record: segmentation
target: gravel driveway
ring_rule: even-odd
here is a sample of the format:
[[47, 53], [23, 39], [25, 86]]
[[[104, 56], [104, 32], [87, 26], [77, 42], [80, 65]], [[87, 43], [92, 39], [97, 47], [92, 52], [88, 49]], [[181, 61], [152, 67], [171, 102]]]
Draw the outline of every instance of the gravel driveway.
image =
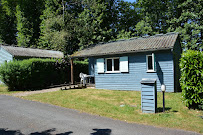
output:
[[4, 95], [0, 95], [0, 135], [44, 135], [54, 134], [61, 135], [194, 135], [198, 133], [196, 133], [187, 131], [179, 130], [164, 128], [159, 128], [151, 126], [136, 124], [132, 124], [121, 121], [93, 115], [82, 113], [78, 111], [47, 104], [31, 101], [26, 100], [15, 97]]
[[43, 93], [57, 91], [58, 91], [63, 87], [56, 87], [54, 88], [45, 89], [41, 90], [29, 91], [21, 92], [13, 94], [11, 95], [18, 97], [22, 96], [26, 96], [34, 94]]

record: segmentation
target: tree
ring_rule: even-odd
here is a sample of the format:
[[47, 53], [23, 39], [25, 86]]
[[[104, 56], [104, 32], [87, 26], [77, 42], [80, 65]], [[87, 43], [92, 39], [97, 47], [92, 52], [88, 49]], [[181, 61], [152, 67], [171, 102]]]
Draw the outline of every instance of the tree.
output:
[[122, 0], [118, 2], [118, 8], [117, 6], [118, 13], [117, 28], [116, 26], [118, 33], [124, 33], [121, 31], [130, 32], [132, 35], [135, 31], [135, 26], [141, 19], [140, 12], [139, 14], [138, 4], [136, 2], [130, 3], [132, 2], [127, 2]]
[[43, 21], [44, 26], [43, 33], [41, 34], [39, 46], [37, 47], [42, 48], [58, 50], [63, 50], [63, 46], [66, 44], [66, 40], [67, 34], [65, 30], [64, 29], [64, 24], [63, 19], [61, 15], [59, 15], [52, 18], [49, 18]]
[[154, 31], [153, 33], [152, 26], [150, 25], [151, 24], [147, 22], [147, 16], [145, 20], [142, 20], [136, 24], [135, 29], [135, 35], [137, 36], [141, 36], [152, 35], [156, 33]]
[[128, 32], [124, 30], [123, 30], [119, 31], [119, 32], [117, 36], [118, 41], [120, 39], [128, 39], [132, 37], [133, 37], [133, 35], [131, 31]]
[[17, 27], [18, 32], [17, 34], [17, 38], [18, 46], [22, 46], [27, 47], [35, 46], [36, 47], [40, 33], [40, 29], [39, 27], [41, 22], [40, 17], [44, 8], [44, 1], [42, 0], [31, 0], [33, 1], [27, 0], [19, 0], [16, 7], [16, 11]]
[[[178, 6], [178, 10], [181, 11], [180, 15], [175, 17], [170, 21], [171, 25], [171, 27], [169, 27], [168, 31], [176, 31], [180, 33], [181, 35], [182, 43], [182, 47], [186, 48], [187, 49], [191, 49], [198, 50], [203, 47], [202, 41], [203, 37], [203, 23], [202, 19], [203, 15], [203, 1], [201, 0], [187, 0], [183, 2], [181, 1]], [[179, 25], [174, 27], [173, 23], [174, 24], [179, 24]]]
[[146, 17], [148, 18], [148, 22], [151, 27], [152, 27], [152, 31], [156, 33], [166, 33], [169, 26], [169, 24], [167, 22], [168, 18], [169, 20], [167, 13], [168, 13], [168, 9], [170, 9], [169, 4], [168, 6], [169, 0], [138, 0], [139, 9], [140, 7], [141, 9], [141, 15], [143, 18]]
[[36, 46], [39, 36], [39, 25], [41, 21], [39, 17], [40, 16], [43, 9], [44, 3], [43, 5], [43, 0], [31, 0], [33, 1], [27, 0], [1, 0], [0, 9], [1, 15], [0, 20], [1, 18], [0, 27], [0, 34], [3, 41], [4, 42], [8, 44], [18, 44], [18, 46], [23, 46], [27, 47], [32, 46]]
[[78, 38], [80, 42], [79, 44], [80, 48], [81, 49], [85, 47], [87, 47], [92, 44], [95, 44], [101, 42], [106, 42], [115, 38], [116, 35], [115, 30], [116, 32], [116, 27], [115, 27], [117, 19], [116, 8], [116, 2], [118, 1], [110, 0], [112, 1], [104, 0], [92, 0], [90, 1], [84, 1], [83, 5], [84, 9], [79, 16], [78, 20], [79, 26], [77, 30], [78, 34]]
[[[57, 48], [57, 46], [53, 43], [58, 41], [53, 41], [55, 40], [54, 36], [55, 32], [57, 32], [61, 31], [64, 27], [63, 18], [60, 16], [62, 12], [61, 11], [61, 3], [55, 0], [46, 0], [45, 3], [45, 10], [44, 8], [43, 13], [40, 17], [42, 21], [40, 25], [40, 37], [38, 46], [39, 48], [52, 49]], [[60, 38], [60, 40], [63, 40], [61, 37]], [[59, 35], [59, 33], [55, 34], [58, 35]], [[65, 41], [60, 41], [63, 42]], [[59, 47], [58, 49], [60, 50]]]
[[[11, 9], [15, 9], [14, 6], [16, 3], [14, 1], [8, 0], [1, 0], [0, 3], [0, 15], [1, 13], [0, 18], [0, 42], [8, 44], [16, 44], [16, 35], [17, 31], [16, 26], [16, 20], [14, 10]], [[12, 5], [12, 8], [9, 8], [10, 5]]]
[[203, 26], [202, 24], [203, 8], [202, 9], [203, 1], [201, 0], [138, 0], [132, 3], [121, 0], [31, 0], [0, 0], [0, 41], [9, 44], [13, 44], [18, 43], [18, 46], [34, 47], [58, 50], [71, 54], [80, 48], [81, 49], [87, 47], [92, 44], [96, 44], [100, 42], [105, 42], [122, 38], [130, 38], [136, 36], [152, 35], [158, 33], [174, 32], [175, 31], [180, 33], [183, 48], [190, 49], [198, 49], [203, 48], [202, 42]]
[[40, 17], [42, 21], [40, 25], [41, 35], [39, 41], [39, 47], [42, 48], [58, 50], [63, 51], [66, 55], [66, 53], [71, 54], [76, 50], [78, 49], [78, 42], [76, 30], [77, 28], [77, 22], [78, 14], [82, 11], [81, 2], [80, 0], [63, 1], [51, 0], [46, 0], [45, 3], [45, 10], [43, 11], [43, 15]]
[[105, 41], [107, 28], [103, 29], [102, 26], [104, 19], [103, 19], [105, 16], [103, 12], [101, 11], [106, 10], [106, 7], [104, 3], [98, 3], [94, 0], [92, 1], [86, 5], [84, 5], [84, 9], [82, 13], [80, 14], [78, 19], [79, 25], [81, 27], [78, 27], [77, 32], [79, 33], [78, 38], [80, 42], [79, 45], [81, 49], [88, 46], [89, 45], [100, 42]]

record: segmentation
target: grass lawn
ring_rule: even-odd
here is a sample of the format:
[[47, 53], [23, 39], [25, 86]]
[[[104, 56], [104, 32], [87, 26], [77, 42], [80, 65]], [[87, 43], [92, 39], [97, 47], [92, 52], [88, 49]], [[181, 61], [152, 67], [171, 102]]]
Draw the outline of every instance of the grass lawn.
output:
[[6, 85], [0, 84], [0, 95], [7, 95], [16, 93], [21, 92], [23, 91], [8, 91], [8, 87]]
[[[76, 109], [80, 111], [89, 113], [121, 120], [123, 121], [132, 122], [157, 126], [165, 127], [195, 131], [203, 134], [203, 120], [198, 116], [203, 116], [203, 111], [194, 110], [190, 110], [185, 107], [181, 100], [181, 93], [165, 93], [166, 99], [166, 109], [167, 109], [165, 113], [161, 112], [162, 108], [162, 93], [158, 91], [158, 107], [159, 113], [153, 114], [141, 114], [141, 93], [136, 91], [118, 91], [108, 90], [86, 89], [76, 89], [74, 90], [60, 91], [47, 93], [37, 94], [24, 97], [25, 99], [38, 101], [55, 105], [68, 108]], [[120, 105], [126, 105], [122, 107]]]

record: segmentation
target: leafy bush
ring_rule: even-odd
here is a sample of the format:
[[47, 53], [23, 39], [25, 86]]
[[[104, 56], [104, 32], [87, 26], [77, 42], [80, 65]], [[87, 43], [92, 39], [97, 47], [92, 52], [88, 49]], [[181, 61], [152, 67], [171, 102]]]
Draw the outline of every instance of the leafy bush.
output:
[[[45, 88], [52, 85], [56, 85], [60, 84], [69, 83], [70, 81], [70, 64], [68, 60], [62, 59], [55, 60], [53, 59], [38, 59], [34, 58], [36, 59], [29, 59], [20, 61], [16, 61], [16, 60], [4, 64], [0, 66], [0, 76], [2, 81], [8, 86], [9, 90], [33, 90]], [[88, 71], [88, 62], [74, 61], [74, 75], [75, 81], [80, 81], [79, 74], [80, 72], [87, 73]]]
[[[68, 65], [65, 68], [65, 64], [60, 63], [57, 61], [53, 59], [27, 59], [29, 60], [15, 61], [15, 60], [11, 62], [7, 63], [4, 64], [0, 66], [0, 72], [1, 80], [8, 86], [9, 90], [31, 90], [44, 88], [48, 86], [62, 83], [67, 82], [69, 81], [68, 72]], [[64, 66], [64, 68], [63, 69], [59, 68], [60, 66]], [[65, 69], [67, 69], [67, 70], [63, 70]]]
[[202, 109], [203, 107], [203, 53], [199, 51], [195, 51], [189, 50], [188, 51], [182, 54], [182, 57], [180, 62], [181, 74], [180, 82], [182, 90], [182, 94], [187, 107], [196, 109], [197, 108]]

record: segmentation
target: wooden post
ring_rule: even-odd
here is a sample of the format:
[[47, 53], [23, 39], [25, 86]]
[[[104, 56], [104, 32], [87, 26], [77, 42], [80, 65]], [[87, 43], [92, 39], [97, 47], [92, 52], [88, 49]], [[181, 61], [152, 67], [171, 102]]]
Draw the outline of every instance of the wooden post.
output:
[[71, 84], [74, 84], [74, 80], [73, 67], [73, 59], [70, 60], [71, 68]]

